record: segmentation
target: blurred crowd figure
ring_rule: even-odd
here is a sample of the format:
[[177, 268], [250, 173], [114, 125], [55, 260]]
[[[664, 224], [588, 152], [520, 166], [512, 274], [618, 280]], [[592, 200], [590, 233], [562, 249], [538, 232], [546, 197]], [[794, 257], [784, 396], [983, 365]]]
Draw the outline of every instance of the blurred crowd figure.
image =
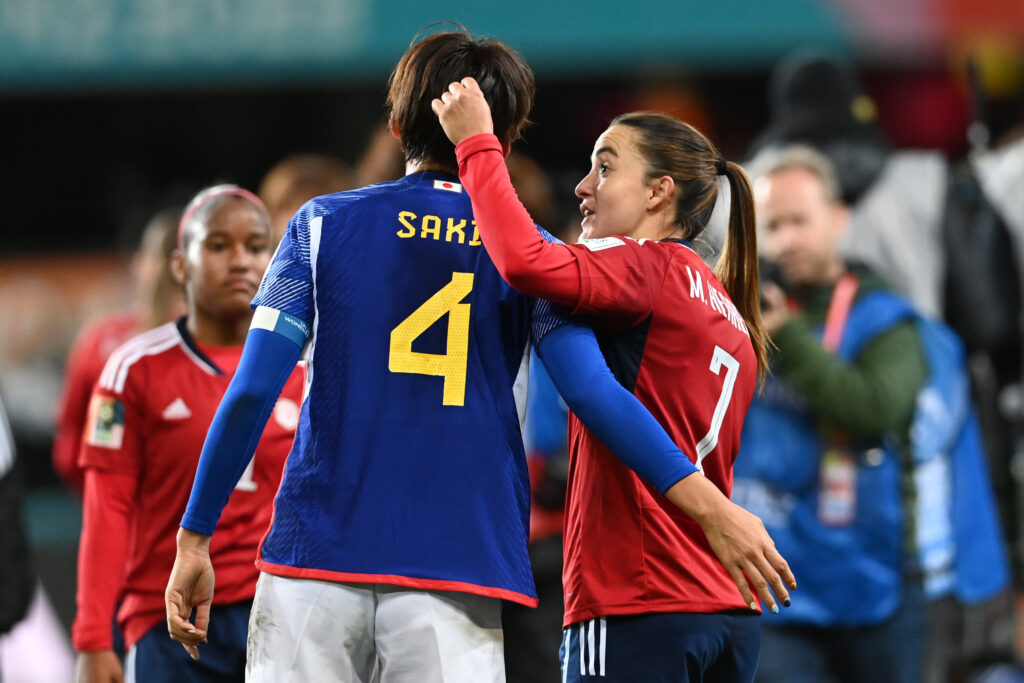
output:
[[[1024, 145], [1011, 133], [989, 150], [982, 92], [975, 90], [976, 120], [971, 132], [972, 152], [967, 160], [952, 163], [940, 152], [894, 150], [881, 131], [874, 106], [848, 65], [821, 56], [797, 55], [781, 62], [770, 81], [771, 124], [754, 144], [750, 170], [767, 174], [794, 143], [812, 146], [833, 164], [837, 177], [836, 198], [849, 207], [848, 227], [838, 242], [838, 252], [847, 261], [858, 262], [901, 295], [925, 319], [944, 319], [966, 346], [966, 367], [987, 453], [988, 472], [976, 467], [963, 524], [976, 524], [974, 538], [956, 537], [946, 552], [964, 576], [971, 570], [960, 565], [974, 542], [985, 538], [1001, 520], [1018, 587], [1020, 582], [1021, 483], [1014, 477], [1024, 456], [1021, 446], [1021, 268], [1024, 245], [1024, 211], [1019, 210], [1024, 182]], [[1013, 661], [1013, 607], [1009, 591], [999, 591], [1003, 561], [995, 559], [986, 576], [989, 590], [927, 589], [912, 634], [903, 630], [899, 645], [905, 658], [921, 637], [921, 616], [926, 622], [920, 678], [927, 681], [966, 680], [987, 662]], [[927, 582], [927, 562], [941, 562], [934, 553], [928, 561], [927, 544], [944, 530], [933, 525], [947, 523], [946, 536], [956, 535], [956, 496], [971, 486], [960, 480], [954, 453], [950, 473], [921, 473], [920, 453], [912, 452], [902, 483], [903, 507], [916, 513], [904, 525], [903, 555], [909, 560], [905, 583]], [[806, 472], [811, 487], [821, 486], [813, 514], [837, 514], [841, 522], [851, 507], [860, 512], [858, 479], [877, 475], [881, 463], [866, 463], [864, 456], [844, 466], [841, 449], [824, 449], [815, 466]], [[788, 666], [795, 665], [797, 651], [807, 657], [822, 656], [806, 642], [797, 650], [784, 649], [795, 643], [774, 638], [772, 620], [765, 620], [764, 673], [769, 674], [773, 655], [789, 655]], [[810, 382], [814, 364], [791, 359], [778, 384]], [[853, 580], [834, 586], [857, 598], [857, 610], [870, 610], [870, 592]], [[858, 407], [833, 385], [848, 405], [829, 420], [855, 419]], [[783, 358], [794, 335], [784, 328], [776, 340]], [[793, 605], [810, 597], [809, 583], [793, 563], [803, 590]], [[835, 624], [820, 614], [804, 614], [804, 623]], [[763, 485], [770, 475], [757, 471], [756, 457], [751, 478]], [[753, 493], [752, 509], [765, 502], [764, 489]], [[879, 597], [875, 618], [865, 620], [881, 627], [882, 601]], [[907, 365], [892, 365], [893, 377], [906, 375]], [[986, 513], [993, 499], [1000, 519], [989, 519]], [[770, 197], [771, 182], [761, 182], [761, 198]], [[816, 323], [828, 327], [819, 300]], [[763, 402], [794, 400], [781, 398], [767, 390]], [[805, 395], [798, 398], [817, 409], [822, 405]], [[939, 394], [941, 400], [954, 400], [949, 387]], [[846, 660], [847, 672], [863, 664]], [[806, 530], [807, 519], [788, 530]]]
[[51, 680], [70, 680], [73, 662], [66, 635], [57, 618], [54, 608], [36, 575], [26, 527], [21, 473], [17, 465], [15, 446], [4, 406], [0, 400], [0, 519], [4, 520], [0, 528], [0, 680], [22, 683], [46, 683]]
[[262, 179], [258, 194], [270, 214], [273, 244], [277, 244], [287, 228], [289, 220], [304, 203], [314, 197], [356, 188], [351, 172], [345, 164], [327, 155], [310, 153], [301, 153], [287, 156], [275, 164]]
[[15, 467], [15, 447], [2, 401], [0, 401], [0, 517], [4, 522], [0, 527], [0, 635], [7, 633], [24, 617], [28, 609], [34, 581], [23, 513], [23, 493], [19, 474]]
[[67, 485], [79, 494], [83, 491], [84, 471], [77, 463], [90, 395], [108, 357], [120, 345], [137, 334], [177, 318], [184, 312], [183, 292], [170, 272], [170, 257], [177, 244], [178, 222], [181, 216], [181, 208], [171, 208], [158, 212], [144, 228], [140, 244], [132, 260], [132, 291], [134, 302], [132, 309], [113, 312], [87, 324], [79, 333], [69, 353], [65, 371], [63, 391], [57, 409], [57, 422], [52, 454], [53, 468]]
[[764, 619], [762, 660], [758, 676], [760, 681], [879, 680], [911, 683], [922, 680], [928, 630], [941, 635], [926, 602], [948, 596], [965, 604], [988, 600], [1008, 585], [1008, 568], [980, 435], [971, 405], [964, 354], [958, 338], [941, 323], [923, 316], [867, 266], [844, 261], [838, 247], [849, 221], [830, 162], [818, 152], [799, 147], [782, 149], [757, 179], [760, 247], [768, 262], [762, 287], [763, 318], [773, 337], [772, 378], [750, 408], [737, 465], [736, 500], [761, 517], [801, 581], [800, 596], [784, 614]]

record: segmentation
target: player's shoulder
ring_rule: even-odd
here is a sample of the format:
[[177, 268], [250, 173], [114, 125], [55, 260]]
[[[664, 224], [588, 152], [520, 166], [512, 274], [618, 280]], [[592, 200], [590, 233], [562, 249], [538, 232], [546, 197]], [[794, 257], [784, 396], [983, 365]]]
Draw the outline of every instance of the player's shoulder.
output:
[[349, 210], [359, 205], [391, 200], [396, 194], [410, 192], [415, 186], [405, 178], [387, 181], [350, 190], [319, 196], [308, 201], [300, 210], [311, 216], [334, 214], [344, 210]]
[[718, 282], [714, 269], [705, 259], [690, 243], [679, 240], [662, 240], [655, 243], [664, 255], [671, 260], [673, 268], [678, 268], [700, 275], [703, 280], [714, 282]]
[[107, 314], [90, 320], [81, 328], [74, 343], [75, 347], [93, 347], [100, 348], [107, 347], [107, 352], [124, 342], [136, 334], [139, 328], [139, 318], [134, 312], [125, 310]]
[[668, 256], [674, 253], [675, 247], [683, 245], [674, 241], [659, 241], [646, 238], [638, 239], [620, 235], [613, 235], [608, 237], [581, 239], [573, 246], [593, 252], [599, 252], [613, 250], [620, 248], [624, 251], [631, 251], [643, 254], [647, 256], [654, 254]]
[[99, 378], [98, 385], [101, 389], [116, 393], [122, 393], [133, 369], [137, 369], [140, 363], [148, 363], [163, 356], [180, 345], [183, 339], [176, 323], [167, 323], [156, 328], [133, 337], [117, 348], [109, 357]]
[[300, 232], [314, 228], [323, 229], [329, 225], [340, 223], [353, 216], [356, 211], [370, 210], [381, 203], [393, 201], [396, 195], [409, 189], [409, 185], [400, 180], [389, 181], [345, 191], [318, 196], [307, 201], [299, 210], [296, 215]]

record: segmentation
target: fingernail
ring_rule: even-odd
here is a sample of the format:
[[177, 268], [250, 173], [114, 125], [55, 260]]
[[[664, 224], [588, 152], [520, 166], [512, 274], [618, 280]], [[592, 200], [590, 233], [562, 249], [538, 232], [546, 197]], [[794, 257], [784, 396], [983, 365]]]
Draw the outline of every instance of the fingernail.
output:
[[195, 629], [191, 629], [187, 631], [190, 634], [195, 634], [196, 632], [196, 630]]
[[773, 614], [778, 614], [780, 610], [777, 604], [774, 604], [771, 606], [771, 610]]
[[749, 605], [751, 610], [757, 611], [757, 603], [754, 601], [752, 601]]
[[784, 607], [790, 607], [791, 604], [791, 600], [789, 598], [785, 598], [783, 602]]

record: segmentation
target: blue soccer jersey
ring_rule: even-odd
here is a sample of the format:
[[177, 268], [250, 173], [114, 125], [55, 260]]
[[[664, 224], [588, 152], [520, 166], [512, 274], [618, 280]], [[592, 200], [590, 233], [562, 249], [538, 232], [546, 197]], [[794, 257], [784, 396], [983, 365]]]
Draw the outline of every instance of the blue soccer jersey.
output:
[[470, 592], [532, 605], [537, 603], [527, 553], [529, 487], [520, 431], [534, 300], [510, 288], [496, 271], [477, 234], [470, 201], [454, 177], [423, 171], [396, 181], [310, 200], [293, 219], [253, 303], [259, 316], [281, 310], [308, 325], [307, 384], [298, 430], [276, 501], [273, 523], [263, 543], [258, 567], [277, 575]]

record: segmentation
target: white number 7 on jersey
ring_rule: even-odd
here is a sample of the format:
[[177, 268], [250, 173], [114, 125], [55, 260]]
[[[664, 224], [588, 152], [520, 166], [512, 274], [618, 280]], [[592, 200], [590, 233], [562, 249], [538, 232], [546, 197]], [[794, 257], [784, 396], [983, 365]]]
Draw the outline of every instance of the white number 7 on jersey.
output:
[[730, 354], [719, 346], [715, 346], [709, 369], [716, 375], [720, 375], [722, 366], [726, 366], [726, 375], [724, 379], [720, 396], [716, 405], [709, 430], [697, 445], [697, 468], [703, 474], [702, 461], [717, 445], [721, 427], [730, 402], [735, 382], [739, 369], [739, 362]]

